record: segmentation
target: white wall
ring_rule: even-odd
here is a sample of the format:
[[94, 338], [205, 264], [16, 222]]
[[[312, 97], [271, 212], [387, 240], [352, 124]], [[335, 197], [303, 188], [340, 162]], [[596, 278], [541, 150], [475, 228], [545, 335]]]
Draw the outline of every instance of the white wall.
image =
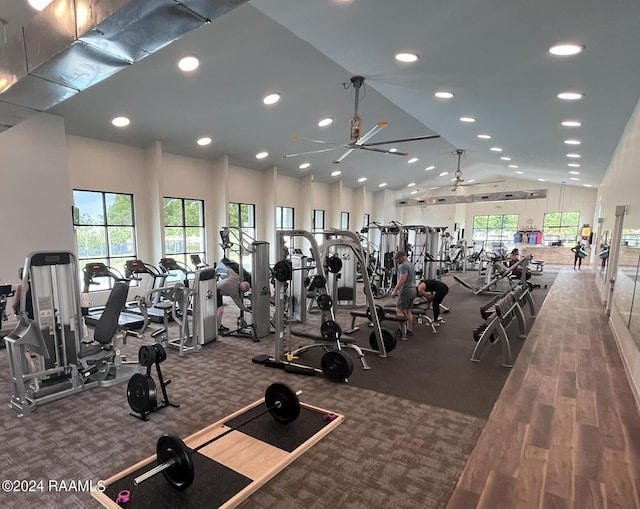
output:
[[2, 173], [0, 183], [0, 202], [3, 206], [5, 220], [2, 225], [3, 245], [0, 251], [0, 281], [18, 282], [18, 268], [22, 266], [28, 253], [34, 251], [53, 251], [58, 250], [76, 252], [71, 209], [73, 203], [67, 168], [67, 152], [63, 119], [45, 114], [39, 114], [24, 121], [12, 128], [0, 133], [0, 148]]

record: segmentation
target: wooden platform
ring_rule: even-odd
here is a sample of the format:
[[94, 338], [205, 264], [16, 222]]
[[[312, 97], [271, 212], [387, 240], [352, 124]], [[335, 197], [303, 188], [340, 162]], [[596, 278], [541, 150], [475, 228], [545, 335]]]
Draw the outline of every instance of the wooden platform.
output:
[[[179, 507], [184, 508], [219, 507], [224, 509], [235, 507], [339, 425], [345, 417], [338, 414], [334, 420], [324, 420], [324, 416], [332, 412], [301, 403], [301, 414], [295, 421], [286, 425], [279, 423], [268, 413], [260, 416], [239, 430], [235, 430], [193, 454], [195, 469], [195, 479], [193, 485], [182, 491], [176, 490], [167, 482], [162, 474], [157, 475], [137, 486], [133, 482], [134, 478], [157, 464], [155, 454], [115, 475], [105, 481], [106, 487], [105, 492], [93, 491], [92, 495], [106, 508], [119, 508], [115, 501], [120, 491], [128, 489], [131, 493], [131, 500], [122, 506], [128, 509], [137, 508]], [[264, 411], [265, 407], [262, 399], [186, 438], [185, 442], [189, 447], [194, 448]]]

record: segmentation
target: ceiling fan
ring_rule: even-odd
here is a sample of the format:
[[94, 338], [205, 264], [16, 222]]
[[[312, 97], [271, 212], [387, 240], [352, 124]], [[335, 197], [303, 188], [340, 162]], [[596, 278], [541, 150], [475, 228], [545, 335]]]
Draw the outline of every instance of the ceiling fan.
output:
[[461, 157], [466, 151], [462, 149], [457, 149], [451, 153], [457, 157], [457, 167], [454, 173], [454, 182], [451, 188], [451, 191], [456, 191], [458, 187], [464, 187], [482, 185], [487, 185], [497, 183], [504, 182], [504, 180], [498, 180], [486, 182], [471, 182], [464, 184], [465, 180], [463, 176], [462, 172], [460, 168]]
[[326, 152], [343, 148], [348, 150], [332, 162], [337, 165], [356, 149], [371, 151], [391, 155], [408, 156], [408, 153], [398, 151], [392, 148], [389, 149], [377, 148], [382, 145], [393, 144], [406, 142], [440, 138], [440, 135], [429, 135], [400, 139], [383, 141], [372, 143], [367, 143], [372, 137], [384, 128], [388, 126], [388, 122], [380, 122], [375, 125], [365, 134], [361, 134], [362, 128], [362, 120], [358, 115], [360, 96], [360, 90], [364, 83], [364, 77], [360, 76], [353, 76], [350, 80], [355, 92], [355, 103], [354, 114], [350, 121], [349, 139], [349, 143], [341, 143], [331, 142], [300, 137], [295, 135], [291, 138], [295, 140], [301, 140], [328, 145], [334, 145], [334, 147], [291, 154], [282, 154], [285, 158], [303, 155]]

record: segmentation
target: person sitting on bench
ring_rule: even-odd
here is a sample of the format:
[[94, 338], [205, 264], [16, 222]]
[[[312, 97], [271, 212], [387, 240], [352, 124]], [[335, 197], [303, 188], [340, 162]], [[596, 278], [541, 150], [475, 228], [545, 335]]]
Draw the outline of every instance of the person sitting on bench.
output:
[[446, 284], [438, 280], [421, 280], [417, 287], [418, 296], [423, 297], [431, 301], [433, 312], [434, 323], [438, 326], [445, 321], [439, 317], [440, 311], [440, 305], [450, 290]]
[[[508, 265], [510, 267], [516, 264], [520, 261], [519, 252], [518, 248], [514, 248], [510, 254]], [[522, 278], [522, 268], [517, 266], [512, 272], [512, 274], [515, 278], [520, 279]], [[531, 273], [527, 269], [526, 276], [527, 281], [531, 277]]]
[[409, 262], [406, 253], [402, 251], [397, 251], [395, 258], [399, 264], [397, 270], [397, 284], [391, 293], [391, 297], [399, 296], [396, 306], [396, 315], [407, 318], [407, 336], [413, 336], [413, 315], [412, 310], [413, 302], [416, 296], [415, 277], [415, 269], [412, 263]]
[[236, 272], [229, 268], [227, 272], [228, 276], [217, 283], [217, 309], [219, 329], [220, 332], [227, 332], [230, 330], [222, 325], [222, 318], [224, 311], [224, 307], [222, 297], [224, 295], [232, 298], [232, 299], [241, 311], [251, 311], [244, 305], [243, 298], [243, 294], [250, 290], [250, 283], [247, 281], [240, 281], [239, 276]]

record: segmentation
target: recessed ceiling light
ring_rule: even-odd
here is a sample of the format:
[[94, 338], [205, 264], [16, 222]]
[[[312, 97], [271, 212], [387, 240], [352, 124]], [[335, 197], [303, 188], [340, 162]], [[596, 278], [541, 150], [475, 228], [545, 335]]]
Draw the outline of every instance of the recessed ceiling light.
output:
[[409, 165], [410, 164], [412, 164], [418, 161], [418, 158], [415, 157], [408, 160]]
[[572, 139], [567, 139], [569, 140], [564, 140], [564, 143], [570, 145], [580, 145], [581, 143], [581, 141]]
[[331, 173], [331, 176], [336, 177], [334, 176], [339, 176], [342, 172], [340, 170], [336, 170]]
[[398, 149], [394, 147], [392, 148], [391, 149], [390, 147], [389, 152], [393, 153], [397, 152]]
[[425, 168], [425, 171], [429, 171], [435, 169], [435, 166], [434, 165], [430, 165], [432, 166], [427, 166], [429, 167]]
[[503, 156], [499, 158], [502, 160], [507, 161], [511, 161], [511, 158], [507, 156]]
[[574, 175], [578, 175], [581, 173], [578, 171], [569, 171], [569, 173]]
[[524, 174], [524, 172], [522, 171], [516, 171], [513, 173], [518, 174]]
[[328, 117], [323, 119], [318, 122], [318, 126], [323, 127], [330, 125], [333, 121], [333, 119], [332, 117]]
[[430, 187], [429, 190], [435, 190], [439, 189], [439, 187]]
[[574, 181], [578, 181], [581, 179], [574, 177], [570, 177], [570, 180]]
[[357, 180], [360, 183], [364, 182], [368, 179], [366, 177], [362, 177]]
[[35, 9], [39, 11], [41, 11], [50, 4], [52, 0], [29, 0], [28, 3]]
[[477, 138], [482, 139], [490, 139], [492, 138], [491, 135], [482, 133], [477, 135]]
[[418, 193], [418, 192], [417, 188], [416, 190], [413, 190], [409, 193], [412, 195]]
[[417, 184], [414, 182], [410, 182], [412, 183], [407, 184], [407, 187], [413, 187]]
[[471, 179], [467, 181], [469, 182], [467, 183], [472, 183], [476, 181], [476, 179]]
[[569, 43], [564, 43], [552, 46], [549, 50], [549, 54], [550, 53], [557, 56], [568, 56], [575, 55], [583, 51], [584, 47], [580, 45]]
[[114, 118], [113, 118], [111, 122], [113, 126], [120, 127], [125, 127], [129, 125], [131, 120], [127, 117], [123, 116], [119, 116]]
[[302, 170], [309, 168], [311, 166], [310, 163], [306, 162], [299, 165], [299, 169], [304, 169]]
[[415, 62], [419, 59], [419, 55], [413, 52], [400, 52], [395, 55], [395, 59], [401, 62], [407, 63], [411, 63]]
[[454, 93], [453, 93], [449, 91], [439, 91], [434, 93], [435, 97], [442, 99], [449, 99], [454, 97]]
[[380, 188], [387, 186], [387, 183], [385, 182], [382, 183], [377, 186]]
[[197, 144], [200, 146], [204, 146], [208, 145], [212, 143], [212, 139], [209, 137], [202, 137], [197, 140]]
[[503, 150], [502, 148], [498, 147], [491, 147], [490, 150], [496, 152], [502, 152]]
[[509, 168], [517, 168], [520, 166], [516, 165], [510, 164], [512, 165], [508, 165]]
[[474, 117], [464, 116], [459, 119], [461, 122], [470, 123], [476, 122], [476, 120]]
[[581, 126], [581, 122], [568, 120], [562, 122], [561, 125], [567, 127], [579, 127]]
[[191, 72], [195, 70], [199, 67], [199, 60], [196, 56], [192, 55], [182, 57], [178, 63], [178, 68], [184, 72]]
[[584, 94], [577, 92], [562, 92], [557, 95], [558, 99], [569, 100], [578, 100], [582, 98]]
[[263, 98], [263, 103], [266, 105], [271, 105], [277, 103], [280, 99], [281, 98], [280, 94], [276, 93], [272, 93]]
[[584, 187], [592, 187], [592, 185], [590, 184], [583, 184]]
[[268, 152], [258, 152], [255, 157], [258, 159], [263, 159], [269, 156]]
[[577, 163], [568, 163], [568, 166], [571, 167], [579, 168], [581, 165]]
[[580, 158], [581, 156], [580, 154], [574, 153], [569, 153], [571, 154], [566, 154], [566, 157], [571, 158]]
[[440, 177], [448, 175], [448, 173], [446, 170], [445, 172], [441, 172], [439, 175]]
[[535, 180], [543, 182], [547, 180], [543, 178], [538, 178]]

